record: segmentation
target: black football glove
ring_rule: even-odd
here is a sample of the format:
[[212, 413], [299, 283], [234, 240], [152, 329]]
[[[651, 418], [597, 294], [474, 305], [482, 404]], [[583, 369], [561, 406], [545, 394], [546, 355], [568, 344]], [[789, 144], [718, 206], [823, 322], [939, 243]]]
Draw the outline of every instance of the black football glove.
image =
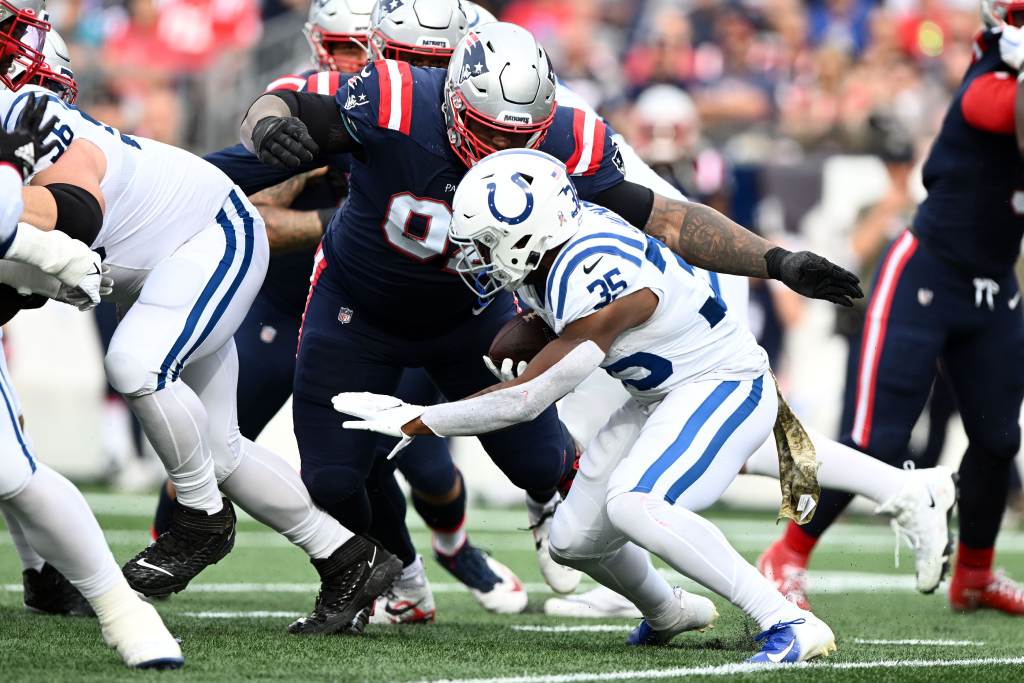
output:
[[260, 161], [272, 167], [284, 170], [292, 170], [314, 159], [319, 152], [319, 147], [310, 135], [306, 126], [301, 120], [295, 117], [271, 117], [262, 118], [254, 127], [252, 136], [255, 152]]
[[33, 173], [37, 160], [56, 148], [56, 140], [51, 140], [44, 144], [44, 140], [53, 130], [57, 122], [56, 116], [43, 123], [47, 105], [47, 97], [31, 94], [28, 98], [15, 128], [9, 134], [0, 130], [0, 162], [5, 162], [14, 166], [25, 179]]
[[809, 298], [822, 299], [832, 303], [848, 307], [853, 306], [852, 299], [864, 297], [857, 276], [822, 257], [809, 251], [791, 252], [780, 247], [774, 247], [764, 254], [769, 276], [781, 281], [798, 293]]

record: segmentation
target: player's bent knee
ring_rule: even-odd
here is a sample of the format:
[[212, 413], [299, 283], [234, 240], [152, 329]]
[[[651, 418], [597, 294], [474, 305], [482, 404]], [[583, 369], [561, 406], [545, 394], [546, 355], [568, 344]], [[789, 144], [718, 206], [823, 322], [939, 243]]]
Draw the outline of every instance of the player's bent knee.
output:
[[358, 493], [365, 492], [365, 477], [354, 468], [340, 466], [310, 469], [303, 466], [301, 477], [314, 502], [318, 505], [337, 517], [337, 511], [344, 507], [346, 502]]
[[1019, 452], [1021, 445], [1021, 431], [1019, 426], [1014, 425], [1007, 429], [1001, 430], [990, 430], [979, 438], [973, 436], [969, 437], [973, 452], [979, 451], [995, 464], [1002, 465], [1009, 461], [1013, 461]]
[[120, 394], [130, 397], [135, 397], [151, 393], [157, 388], [157, 375], [134, 353], [116, 350], [110, 350], [103, 361], [108, 382]]
[[17, 452], [24, 462], [23, 466], [21, 463], [14, 467], [6, 466], [0, 469], [0, 501], [9, 501], [25, 490], [32, 479], [34, 472], [27, 459], [24, 458], [19, 451], [10, 451]]
[[606, 500], [606, 513], [612, 525], [621, 533], [635, 540], [637, 539], [638, 531], [647, 517], [645, 511], [649, 503], [650, 494], [632, 491], [622, 493], [611, 493]]

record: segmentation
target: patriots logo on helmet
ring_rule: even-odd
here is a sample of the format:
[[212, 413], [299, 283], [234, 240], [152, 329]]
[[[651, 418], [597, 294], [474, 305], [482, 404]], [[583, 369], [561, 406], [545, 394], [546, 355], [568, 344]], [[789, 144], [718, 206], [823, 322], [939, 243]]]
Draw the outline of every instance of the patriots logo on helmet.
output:
[[381, 0], [380, 5], [387, 13], [391, 13], [400, 8], [404, 5], [404, 0]]
[[466, 46], [463, 55], [463, 66], [460, 80], [463, 81], [469, 78], [480, 75], [489, 71], [487, 64], [483, 46], [475, 33], [469, 33], [466, 39]]

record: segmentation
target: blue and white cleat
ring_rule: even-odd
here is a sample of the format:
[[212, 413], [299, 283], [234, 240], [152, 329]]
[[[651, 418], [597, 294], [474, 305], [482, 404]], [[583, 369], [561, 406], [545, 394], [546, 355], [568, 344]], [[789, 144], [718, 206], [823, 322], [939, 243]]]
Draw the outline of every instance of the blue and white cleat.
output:
[[819, 656], [827, 656], [836, 649], [834, 636], [830, 628], [819, 619], [807, 612], [807, 616], [793, 620], [779, 622], [757, 636], [755, 640], [764, 642], [761, 651], [746, 661], [751, 663], [777, 664], [803, 662]]
[[674, 593], [679, 602], [680, 609], [677, 620], [671, 627], [659, 630], [654, 629], [645, 618], [632, 632], [627, 639], [627, 644], [635, 646], [649, 646], [664, 645], [668, 643], [678, 634], [689, 631], [703, 631], [712, 627], [719, 615], [712, 601], [703, 597], [688, 593], [679, 587], [674, 587]]

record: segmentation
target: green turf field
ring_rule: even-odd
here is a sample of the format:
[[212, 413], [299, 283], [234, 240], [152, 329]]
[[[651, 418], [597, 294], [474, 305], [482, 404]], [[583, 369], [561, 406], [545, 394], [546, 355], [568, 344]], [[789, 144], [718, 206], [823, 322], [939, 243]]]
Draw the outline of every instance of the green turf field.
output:
[[[820, 547], [812, 567], [819, 580], [810, 597], [815, 610], [837, 634], [838, 652], [822, 663], [752, 671], [741, 664], [754, 650], [754, 624], [716, 596], [721, 616], [714, 631], [679, 637], [670, 648], [634, 649], [623, 644], [632, 619], [577, 620], [552, 618], [543, 615], [544, 591], [522, 512], [477, 510], [470, 515], [471, 538], [517, 571], [530, 590], [529, 611], [511, 618], [489, 615], [430, 559], [427, 564], [439, 611], [435, 625], [400, 627], [369, 626], [364, 637], [296, 638], [284, 632], [290, 620], [313, 605], [315, 573], [301, 553], [252, 520], [242, 520], [234, 553], [206, 572], [185, 592], [157, 606], [173, 632], [182, 639], [187, 669], [176, 673], [128, 672], [102, 643], [95, 621], [30, 615], [21, 608], [20, 567], [8, 535], [0, 537], [0, 681], [105, 681], [159, 676], [176, 680], [419, 681], [480, 679], [537, 683], [631, 679], [801, 681], [1024, 681], [1024, 620], [989, 613], [966, 616], [949, 613], [943, 595], [923, 596], [912, 592], [912, 557], [904, 551], [901, 569], [893, 568], [892, 534], [878, 519], [840, 524]], [[132, 555], [145, 544], [150, 501], [140, 496], [89, 495], [119, 561]], [[777, 533], [771, 514], [723, 512], [712, 515], [739, 550], [751, 560]], [[1004, 533], [997, 561], [1016, 577], [1024, 580], [1024, 533]], [[429, 548], [427, 536], [413, 516], [415, 541], [423, 549]]]

